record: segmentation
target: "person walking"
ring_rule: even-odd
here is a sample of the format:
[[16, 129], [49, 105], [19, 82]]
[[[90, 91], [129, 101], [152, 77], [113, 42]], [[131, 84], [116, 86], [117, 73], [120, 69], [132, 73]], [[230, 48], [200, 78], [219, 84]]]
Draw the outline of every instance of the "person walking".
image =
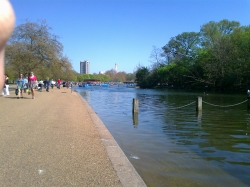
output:
[[20, 72], [19, 77], [16, 82], [17, 86], [18, 92], [17, 96], [18, 94], [17, 99], [20, 99], [20, 94], [22, 99], [23, 98], [23, 94], [24, 84], [23, 73], [22, 75]]
[[8, 96], [9, 94], [9, 81], [8, 83], [9, 79], [7, 74], [5, 74], [4, 79], [4, 86], [2, 95], [4, 96]]
[[34, 90], [37, 86], [37, 77], [33, 74], [35, 73], [31, 72], [29, 77], [28, 78], [28, 82], [30, 90], [31, 88], [32, 99], [35, 99], [34, 94]]
[[60, 77], [57, 81], [57, 86], [59, 90], [60, 88], [61, 82]]
[[38, 83], [38, 91], [42, 92], [43, 85], [43, 83], [44, 85], [43, 80], [40, 80]]
[[68, 78], [65, 84], [67, 89], [69, 88], [69, 83]]
[[28, 77], [26, 73], [23, 79], [24, 81], [24, 83], [23, 88], [24, 92], [25, 94], [28, 87]]
[[52, 78], [51, 83], [51, 87], [53, 90], [53, 88], [55, 84], [55, 82]]
[[49, 92], [50, 82], [49, 78], [47, 78], [46, 81], [46, 92]]

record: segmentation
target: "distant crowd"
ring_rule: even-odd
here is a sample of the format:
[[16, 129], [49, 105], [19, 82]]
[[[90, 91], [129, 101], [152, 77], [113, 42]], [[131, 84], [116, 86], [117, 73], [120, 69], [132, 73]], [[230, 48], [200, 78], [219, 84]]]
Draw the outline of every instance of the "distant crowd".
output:
[[[35, 99], [35, 95], [34, 91], [35, 89], [38, 91], [42, 92], [43, 89], [45, 89], [48, 93], [51, 87], [52, 90], [56, 86], [59, 90], [61, 87], [62, 82], [60, 78], [56, 81], [55, 82], [52, 78], [51, 81], [47, 76], [47, 79], [38, 81], [36, 75], [32, 72], [31, 71], [29, 75], [23, 75], [21, 72], [15, 83], [17, 87], [16, 88], [15, 93], [17, 97], [17, 99], [23, 98], [23, 93], [28, 93], [28, 95], [31, 95], [32, 99]], [[4, 96], [8, 96], [10, 95], [9, 88], [9, 79], [8, 74], [5, 74], [4, 77], [4, 86], [2, 90], [2, 95]], [[65, 87], [70, 88], [71, 84], [69, 81], [68, 81], [63, 82], [63, 83]]]

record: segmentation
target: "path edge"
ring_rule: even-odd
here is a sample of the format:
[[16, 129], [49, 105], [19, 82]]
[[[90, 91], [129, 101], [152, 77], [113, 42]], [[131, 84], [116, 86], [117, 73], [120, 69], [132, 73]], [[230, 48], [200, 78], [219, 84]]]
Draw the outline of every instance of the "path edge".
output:
[[113, 167], [116, 172], [119, 179], [123, 187], [146, 187], [146, 185], [143, 180], [137, 172], [120, 147], [113, 137], [104, 124], [92, 108], [82, 96], [77, 92], [78, 95], [82, 101], [84, 106], [85, 106], [92, 121], [99, 134], [100, 139], [106, 150], [108, 156], [111, 162]]

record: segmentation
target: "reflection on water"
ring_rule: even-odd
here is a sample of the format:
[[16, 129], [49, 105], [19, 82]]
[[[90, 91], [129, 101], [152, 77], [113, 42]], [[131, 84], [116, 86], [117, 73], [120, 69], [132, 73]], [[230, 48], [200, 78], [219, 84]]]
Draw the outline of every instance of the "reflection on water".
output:
[[[88, 89], [84, 88], [75, 88], [95, 111], [104, 123], [148, 186], [184, 186], [223, 186], [249, 186], [250, 180], [250, 111], [248, 111], [246, 103], [231, 107], [217, 107], [203, 103], [202, 112], [196, 112], [195, 103], [182, 108], [178, 108], [196, 101], [197, 96], [201, 96], [204, 101], [221, 106], [230, 105], [246, 100], [246, 95], [232, 95], [212, 94], [204, 95], [201, 93], [166, 90], [147, 90], [131, 88], [127, 88], [123, 86], [115, 86], [108, 88], [92, 87]], [[134, 116], [132, 112], [132, 104], [133, 98], [138, 98], [139, 102], [139, 114]]]
[[133, 124], [136, 129], [138, 125], [138, 113], [136, 112], [137, 113], [133, 113]]

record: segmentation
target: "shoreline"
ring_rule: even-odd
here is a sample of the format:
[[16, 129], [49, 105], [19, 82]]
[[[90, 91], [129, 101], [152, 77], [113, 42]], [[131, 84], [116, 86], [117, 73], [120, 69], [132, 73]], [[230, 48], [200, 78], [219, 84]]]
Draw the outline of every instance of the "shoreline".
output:
[[146, 186], [145, 184], [103, 123], [86, 101], [76, 92], [71, 92], [71, 89], [64, 88], [58, 89], [50, 89], [50, 92], [41, 92], [35, 91], [35, 99], [31, 99], [30, 95], [24, 94], [24, 99], [16, 99], [16, 95], [14, 94], [15, 86], [11, 86], [10, 91], [10, 96], [5, 97], [1, 96], [0, 99], [1, 106], [0, 111], [1, 116], [0, 121], [1, 138], [0, 141], [1, 165], [0, 172], [0, 186], [70, 186], [74, 185], [79, 186]]
[[81, 96], [77, 91], [78, 96], [81, 98], [83, 103], [87, 109], [88, 112], [99, 134], [100, 139], [106, 150], [110, 160], [121, 182], [123, 187], [133, 187], [131, 186], [141, 187], [146, 186], [146, 185], [131, 163], [128, 159], [125, 154], [117, 143], [114, 138], [101, 120], [88, 103]]

